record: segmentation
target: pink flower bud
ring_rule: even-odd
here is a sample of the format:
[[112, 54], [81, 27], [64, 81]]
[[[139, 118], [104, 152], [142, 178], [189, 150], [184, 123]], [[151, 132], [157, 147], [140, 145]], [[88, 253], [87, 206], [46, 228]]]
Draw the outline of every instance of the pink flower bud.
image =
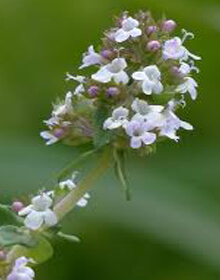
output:
[[171, 20], [166, 20], [165, 22], [164, 20], [162, 27], [164, 31], [171, 32], [176, 28], [176, 24], [175, 21]]
[[14, 201], [16, 202], [13, 202], [12, 206], [12, 210], [15, 212], [19, 212], [20, 211], [24, 208], [24, 204], [23, 203], [19, 201]]
[[160, 42], [156, 40], [152, 40], [154, 41], [150, 41], [147, 45], [147, 49], [150, 51], [154, 52], [159, 50], [161, 46]]

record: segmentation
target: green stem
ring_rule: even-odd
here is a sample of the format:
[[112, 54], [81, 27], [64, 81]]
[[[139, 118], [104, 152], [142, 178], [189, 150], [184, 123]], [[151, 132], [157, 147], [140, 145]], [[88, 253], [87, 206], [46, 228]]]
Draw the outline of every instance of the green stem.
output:
[[84, 179], [79, 185], [76, 189], [73, 190], [56, 205], [55, 204], [54, 211], [60, 221], [64, 216], [65, 216], [74, 208], [77, 203], [85, 194], [96, 182], [108, 169], [109, 168], [110, 156], [110, 149], [106, 148], [101, 156], [96, 167], [93, 169], [91, 171]]

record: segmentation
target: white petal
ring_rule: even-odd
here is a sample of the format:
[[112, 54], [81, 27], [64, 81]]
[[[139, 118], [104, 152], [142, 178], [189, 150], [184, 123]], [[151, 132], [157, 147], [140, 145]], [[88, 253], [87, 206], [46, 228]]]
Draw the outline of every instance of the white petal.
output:
[[100, 69], [96, 74], [92, 75], [92, 79], [93, 79], [100, 82], [105, 83], [106, 83], [110, 82], [112, 77], [112, 73], [108, 71], [109, 70], [105, 67], [104, 67]]
[[127, 63], [125, 59], [123, 58], [117, 58], [115, 59], [111, 62], [111, 63], [106, 66], [106, 67], [112, 74], [116, 74], [120, 72], [126, 68], [127, 67]]
[[24, 222], [27, 228], [28, 227], [30, 229], [35, 230], [39, 229], [42, 225], [44, 220], [43, 217], [42, 213], [36, 211], [32, 211], [26, 218]]
[[119, 43], [126, 41], [129, 37], [130, 35], [130, 33], [123, 30], [124, 29], [120, 29], [115, 33], [114, 37], [115, 35], [115, 41]]
[[137, 149], [141, 147], [142, 145], [141, 137], [137, 137], [133, 136], [131, 139], [131, 143], [130, 144], [132, 148]]
[[113, 78], [115, 82], [115, 83], [120, 84], [120, 83], [127, 84], [129, 81], [129, 77], [125, 71], [122, 71], [117, 74], [114, 74]]
[[161, 74], [157, 66], [155, 65], [150, 65], [152, 66], [148, 66], [144, 68], [144, 71], [147, 76], [150, 80], [156, 80], [160, 79], [161, 75]]
[[126, 31], [130, 31], [139, 26], [139, 22], [135, 19], [131, 17], [127, 17], [129, 18], [124, 19], [122, 23], [122, 28]]
[[140, 80], [145, 80], [146, 79], [146, 75], [145, 72], [141, 71], [136, 71], [138, 72], [134, 72], [132, 75], [132, 78], [135, 80], [142, 81]]
[[134, 28], [131, 32], [131, 36], [135, 38], [141, 36], [142, 34], [142, 30], [138, 28]]
[[148, 95], [151, 95], [152, 93], [153, 83], [148, 80], [145, 80], [143, 83], [142, 88], [144, 93]]
[[52, 226], [56, 225], [58, 221], [58, 219], [55, 213], [56, 212], [51, 211], [53, 210], [47, 209], [49, 210], [46, 210], [44, 214], [44, 218], [45, 224], [51, 227]]
[[149, 145], [155, 142], [156, 140], [156, 134], [154, 133], [146, 132], [142, 137], [142, 141], [143, 141], [145, 145]]
[[28, 214], [32, 211], [33, 208], [32, 207], [34, 206], [30, 205], [24, 208], [20, 211], [18, 212], [19, 216], [24, 216]]
[[153, 88], [154, 93], [159, 94], [163, 91], [163, 86], [161, 82], [156, 82]]
[[181, 127], [187, 130], [193, 130], [193, 126], [190, 124], [184, 121], [181, 121]]

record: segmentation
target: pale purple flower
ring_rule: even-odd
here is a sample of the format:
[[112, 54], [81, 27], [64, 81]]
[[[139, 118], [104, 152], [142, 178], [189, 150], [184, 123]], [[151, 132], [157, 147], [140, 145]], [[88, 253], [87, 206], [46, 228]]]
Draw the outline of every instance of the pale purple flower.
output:
[[132, 120], [141, 121], [147, 124], [149, 130], [153, 130], [158, 124], [158, 119], [160, 119], [161, 113], [164, 109], [164, 107], [159, 105], [150, 105], [145, 101], [138, 98], [137, 98], [133, 101], [132, 106], [132, 110], [136, 113], [133, 117]]
[[32, 200], [32, 204], [26, 207], [19, 212], [20, 217], [21, 216], [26, 216], [25, 220], [24, 222], [26, 227], [31, 229], [33, 230], [37, 230], [44, 224], [47, 226], [51, 227], [57, 224], [58, 220], [56, 214], [50, 208], [52, 207], [53, 201], [46, 193], [43, 193], [38, 196], [34, 197]]
[[159, 94], [160, 93], [163, 91], [163, 86], [161, 82], [160, 83], [161, 75], [161, 74], [157, 66], [155, 65], [145, 67], [142, 71], [138, 71], [134, 73], [133, 74], [132, 76], [134, 80], [140, 81], [142, 84], [142, 89], [145, 94], [150, 95], [153, 93]]
[[135, 120], [131, 120], [133, 121], [128, 122], [125, 128], [126, 132], [131, 138], [130, 142], [130, 146], [135, 149], [137, 149], [141, 147], [143, 145], [148, 145], [153, 144], [156, 140], [156, 134], [151, 132], [149, 132], [149, 128], [147, 124], [144, 122]]
[[30, 260], [25, 257], [19, 257], [15, 262], [15, 264], [11, 272], [7, 277], [7, 280], [33, 280], [33, 279], [35, 276], [35, 274], [32, 268], [28, 267], [27, 266], [28, 263], [32, 261]]
[[115, 37], [115, 41], [120, 43], [125, 41], [129, 39], [130, 37], [134, 38], [138, 37], [142, 35], [142, 31], [139, 27], [139, 22], [135, 19], [131, 17], [127, 17], [129, 18], [125, 18], [122, 22], [122, 28], [117, 31], [114, 36]]
[[178, 130], [181, 128], [183, 128], [187, 130], [193, 130], [193, 129], [192, 125], [186, 122], [179, 119], [169, 107], [164, 111], [164, 112], [158, 123], [160, 133], [158, 134], [161, 136], [165, 136], [176, 141], [180, 140], [179, 139], [179, 136], [176, 135], [177, 130]]
[[129, 110], [123, 107], [119, 107], [112, 112], [112, 116], [105, 121], [102, 128], [111, 130], [116, 129], [120, 127], [124, 127], [125, 125], [128, 121], [127, 119], [129, 114]]
[[170, 59], [179, 60], [183, 61], [182, 60], [186, 61], [190, 58], [194, 59], [195, 60], [201, 60], [201, 58], [189, 52], [182, 44], [183, 44], [183, 39], [182, 41], [179, 37], [175, 37], [172, 39], [168, 40], [164, 43], [163, 50], [163, 59], [166, 60]]
[[197, 89], [198, 85], [196, 81], [193, 78], [189, 77], [185, 77], [184, 80], [184, 82], [177, 87], [176, 92], [185, 94], [185, 93], [189, 92], [190, 95], [193, 100], [195, 100], [197, 96]]
[[78, 68], [81, 69], [94, 65], [99, 64], [101, 64], [102, 60], [102, 56], [100, 54], [96, 53], [93, 46], [90, 46], [87, 53], [85, 53], [83, 59], [83, 64]]
[[92, 79], [102, 83], [107, 83], [111, 81], [113, 79], [115, 83], [119, 84], [120, 83], [126, 84], [129, 82], [129, 78], [126, 72], [124, 71], [127, 66], [126, 60], [123, 58], [115, 58], [111, 63], [106, 65], [102, 67], [101, 68], [96, 74], [92, 75]]

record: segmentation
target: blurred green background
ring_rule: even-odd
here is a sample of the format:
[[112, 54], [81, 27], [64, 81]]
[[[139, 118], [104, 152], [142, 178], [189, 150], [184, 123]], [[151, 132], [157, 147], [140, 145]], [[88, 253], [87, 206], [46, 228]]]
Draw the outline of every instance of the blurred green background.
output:
[[[72, 148], [59, 145], [48, 148], [39, 137], [39, 133], [44, 127], [41, 121], [49, 116], [51, 109], [51, 102], [58, 96], [65, 95], [66, 83], [64, 79], [67, 70], [75, 74], [81, 59], [81, 55], [91, 43], [98, 46], [101, 33], [111, 25], [111, 16], [125, 10], [134, 12], [140, 9], [150, 9], [158, 19], [163, 13], [177, 21], [179, 26], [196, 33], [196, 39], [187, 43], [188, 48], [204, 58], [199, 65], [201, 72], [197, 79], [200, 85], [198, 98], [195, 103], [191, 102], [182, 116], [196, 127], [194, 131], [181, 133], [181, 140], [179, 144], [168, 142], [160, 144], [156, 155], [142, 161], [133, 159], [128, 166], [133, 193], [133, 202], [126, 202], [117, 181], [113, 179], [111, 173], [97, 185], [92, 193], [93, 198], [85, 209], [79, 209], [67, 217], [64, 226], [65, 232], [78, 234], [82, 240], [81, 244], [69, 244], [63, 241], [55, 245], [55, 258], [37, 268], [37, 279], [64, 279], [119, 280], [123, 279], [130, 280], [142, 279], [159, 280], [220, 280], [220, 274], [220, 148], [219, 142], [220, 130], [219, 90], [220, 40], [220, 0], [86, 0], [56, 0], [52, 1], [38, 0], [0, 0], [0, 88], [1, 106], [0, 113], [1, 127], [0, 150], [0, 174], [1, 182], [0, 193], [1, 201], [6, 202], [39, 189], [53, 173], [63, 167], [72, 159], [77, 156], [77, 152]], [[2, 223], [5, 217], [0, 217]]]

